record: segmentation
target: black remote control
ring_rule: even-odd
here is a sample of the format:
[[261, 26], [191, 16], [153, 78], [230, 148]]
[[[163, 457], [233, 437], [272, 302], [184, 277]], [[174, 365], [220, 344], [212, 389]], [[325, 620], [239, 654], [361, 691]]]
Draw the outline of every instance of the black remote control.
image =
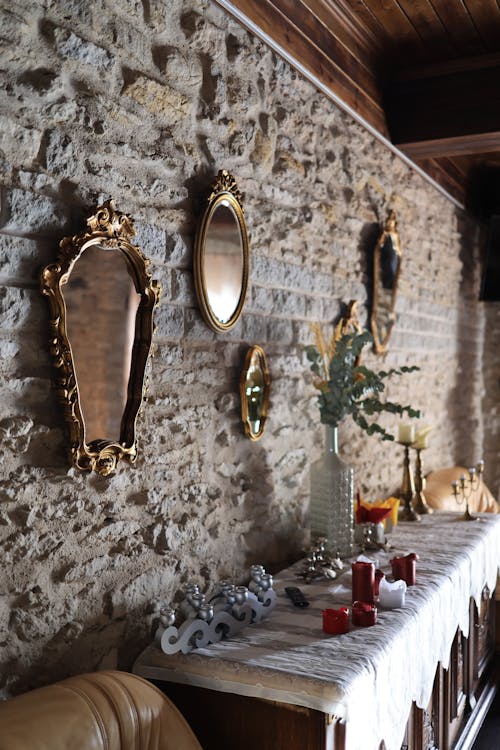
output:
[[304, 595], [300, 589], [296, 587], [286, 587], [285, 590], [286, 593], [296, 607], [303, 608], [308, 607], [310, 603], [305, 599]]

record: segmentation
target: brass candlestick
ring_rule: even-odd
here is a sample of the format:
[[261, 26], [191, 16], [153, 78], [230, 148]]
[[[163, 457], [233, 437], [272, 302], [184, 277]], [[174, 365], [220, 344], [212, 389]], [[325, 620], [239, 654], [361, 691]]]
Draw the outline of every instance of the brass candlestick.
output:
[[404, 507], [400, 514], [400, 521], [421, 521], [419, 514], [412, 508], [412, 503], [415, 490], [414, 479], [410, 467], [409, 450], [412, 443], [402, 443], [400, 440], [400, 444], [404, 446], [403, 476], [402, 481], [401, 491], [400, 495], [404, 501]]
[[426, 482], [423, 472], [423, 468], [422, 464], [421, 455], [422, 448], [416, 448], [417, 457], [416, 459], [415, 482], [415, 488], [416, 490], [413, 504], [415, 511], [419, 514], [429, 514], [433, 512], [433, 510], [427, 503], [424, 493]]
[[474, 521], [479, 519], [471, 514], [469, 508], [469, 501], [472, 495], [476, 492], [479, 487], [480, 482], [484, 469], [484, 461], [480, 460], [476, 467], [469, 468], [469, 475], [468, 479], [463, 473], [458, 481], [454, 480], [452, 483], [453, 494], [458, 504], [465, 502], [465, 511], [460, 520], [467, 521]]

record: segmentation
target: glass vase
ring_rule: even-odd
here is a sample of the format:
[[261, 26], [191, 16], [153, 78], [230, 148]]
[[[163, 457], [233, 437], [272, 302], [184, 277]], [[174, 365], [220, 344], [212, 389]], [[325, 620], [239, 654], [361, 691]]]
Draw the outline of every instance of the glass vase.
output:
[[326, 439], [325, 452], [321, 459], [311, 465], [310, 488], [311, 492], [310, 499], [309, 522], [312, 542], [316, 537], [326, 537], [329, 551], [334, 554], [338, 552], [341, 558], [351, 557], [353, 550], [354, 513], [354, 494], [353, 469], [345, 465], [338, 455], [338, 428], [325, 424]]

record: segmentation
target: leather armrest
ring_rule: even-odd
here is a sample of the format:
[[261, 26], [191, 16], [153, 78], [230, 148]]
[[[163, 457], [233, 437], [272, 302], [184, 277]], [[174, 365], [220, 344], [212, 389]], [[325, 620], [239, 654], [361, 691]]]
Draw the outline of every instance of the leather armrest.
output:
[[30, 692], [0, 704], [0, 750], [92, 750], [201, 750], [200, 745], [183, 717], [171, 701], [154, 686], [138, 676], [124, 672], [104, 671], [71, 678]]

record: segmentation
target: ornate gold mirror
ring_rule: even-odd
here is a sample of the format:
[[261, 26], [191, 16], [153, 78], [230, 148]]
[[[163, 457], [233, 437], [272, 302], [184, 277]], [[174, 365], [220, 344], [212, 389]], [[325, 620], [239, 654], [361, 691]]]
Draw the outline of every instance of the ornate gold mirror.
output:
[[195, 287], [202, 315], [208, 326], [213, 330], [221, 333], [229, 330], [235, 325], [242, 312], [248, 285], [249, 265], [249, 250], [247, 230], [240, 195], [233, 177], [226, 170], [221, 170], [214, 185], [196, 237], [194, 267]]
[[270, 378], [263, 349], [258, 346], [253, 346], [247, 351], [245, 362], [240, 381], [240, 389], [242, 417], [246, 433], [250, 439], [256, 441], [262, 436], [267, 418], [269, 402]]
[[375, 247], [373, 266], [373, 301], [370, 321], [371, 329], [374, 339], [374, 348], [377, 353], [385, 353], [395, 322], [395, 305], [400, 272], [402, 255], [395, 213], [391, 210]]
[[50, 349], [57, 369], [56, 384], [70, 431], [70, 454], [73, 465], [83, 470], [93, 470], [104, 476], [113, 473], [120, 458], [134, 462], [137, 456], [136, 421], [142, 400], [146, 364], [150, 352], [153, 330], [153, 311], [158, 302], [161, 290], [159, 284], [151, 279], [148, 260], [130, 240], [135, 234], [132, 217], [117, 212], [112, 200], [103, 203], [87, 221], [88, 229], [77, 236], [63, 238], [57, 262], [44, 268], [41, 275], [41, 291], [49, 300], [51, 315]]

